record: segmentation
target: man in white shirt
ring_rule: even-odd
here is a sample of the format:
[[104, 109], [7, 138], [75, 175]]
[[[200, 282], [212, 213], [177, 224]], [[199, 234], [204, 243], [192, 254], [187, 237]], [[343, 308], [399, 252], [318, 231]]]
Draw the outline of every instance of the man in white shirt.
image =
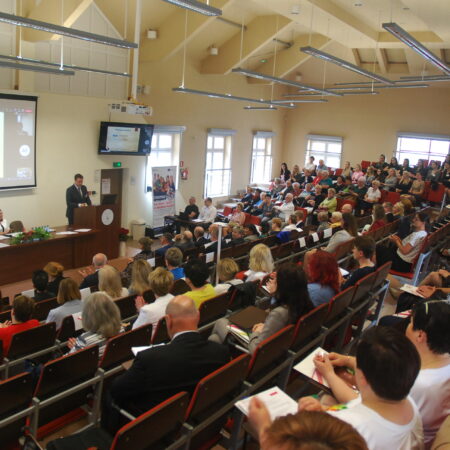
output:
[[[420, 357], [414, 346], [403, 334], [391, 327], [373, 327], [366, 331], [359, 342], [355, 358], [334, 353], [327, 355], [317, 355], [314, 360], [316, 368], [328, 383], [336, 399], [345, 404], [330, 408], [326, 408], [317, 400], [311, 397], [301, 398], [299, 404], [299, 410], [325, 410], [330, 414], [352, 425], [365, 439], [370, 450], [384, 450], [388, 449], [405, 450], [423, 449], [423, 431], [421, 418], [416, 405], [408, 395], [420, 370]], [[359, 395], [335, 373], [334, 367], [346, 367], [354, 370]]]
[[201, 211], [199, 217], [200, 220], [207, 223], [212, 223], [214, 222], [217, 215], [217, 209], [213, 206], [212, 201], [212, 199], [208, 197], [204, 201], [204, 206]]
[[314, 163], [315, 158], [313, 157], [315, 156], [310, 156], [309, 158], [309, 162], [305, 164], [305, 166], [303, 170], [304, 172], [307, 170], [312, 173], [315, 172], [316, 166]]
[[8, 224], [6, 219], [4, 219], [3, 211], [0, 208], [0, 234], [4, 234], [8, 232], [9, 230]]
[[277, 206], [273, 207], [279, 211], [279, 216], [283, 221], [287, 222], [288, 217], [292, 214], [294, 214], [295, 208], [294, 204], [293, 203], [293, 195], [290, 193], [288, 193], [285, 198], [285, 200], [283, 204], [279, 206]]

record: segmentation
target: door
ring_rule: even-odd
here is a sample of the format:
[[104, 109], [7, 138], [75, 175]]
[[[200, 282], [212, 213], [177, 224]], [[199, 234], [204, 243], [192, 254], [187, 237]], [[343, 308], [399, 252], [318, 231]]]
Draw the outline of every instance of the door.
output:
[[[123, 169], [118, 168], [116, 169], [101, 169], [101, 183], [100, 198], [101, 204], [108, 203], [112, 198], [114, 202], [118, 207], [118, 217], [120, 218], [122, 214], [122, 191], [123, 173]], [[115, 198], [110, 196], [115, 195]]]

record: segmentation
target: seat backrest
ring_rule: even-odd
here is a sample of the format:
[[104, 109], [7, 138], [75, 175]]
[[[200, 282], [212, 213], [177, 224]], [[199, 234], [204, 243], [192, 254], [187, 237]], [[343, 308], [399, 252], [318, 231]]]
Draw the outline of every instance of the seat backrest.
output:
[[[34, 394], [41, 401], [51, 398], [94, 377], [98, 368], [98, 364], [99, 350], [98, 346], [94, 345], [46, 363], [43, 368]], [[49, 405], [40, 407], [39, 414], [38, 427], [41, 427], [88, 403], [92, 394], [92, 388], [86, 388], [74, 393], [65, 395]]]
[[283, 360], [284, 360], [292, 340], [294, 332], [294, 325], [289, 325], [263, 341], [256, 347], [249, 365], [249, 369], [247, 375], [247, 379], [251, 382], [253, 382], [268, 372]]
[[31, 289], [27, 290], [23, 291], [22, 290], [21, 295], [26, 296], [32, 298], [34, 298], [34, 289]]
[[438, 183], [438, 187], [435, 191], [430, 187], [427, 197], [427, 200], [430, 202], [440, 203], [443, 199], [445, 191], [445, 187], [442, 183]]
[[234, 209], [228, 206], [225, 206], [223, 212], [223, 216], [227, 217], [227, 216], [231, 214], [233, 210]]
[[344, 242], [338, 245], [335, 250], [333, 254], [335, 257], [338, 262], [341, 258], [348, 256], [348, 255], [353, 247], [354, 238], [349, 240]]
[[175, 296], [184, 294], [190, 290], [189, 286], [184, 279], [179, 279], [174, 282], [170, 291], [171, 294]]
[[361, 301], [365, 300], [368, 293], [372, 289], [375, 280], [377, 276], [377, 272], [376, 271], [367, 275], [358, 281], [355, 285], [356, 289], [352, 300], [351, 305], [357, 304]]
[[394, 192], [388, 192], [387, 196], [386, 197], [386, 201], [391, 203], [393, 204], [397, 203], [400, 199], [400, 193]]
[[279, 246], [278, 251], [277, 258], [279, 259], [284, 258], [291, 255], [292, 251], [293, 243], [291, 242], [287, 242]]
[[72, 315], [69, 315], [64, 318], [61, 324], [61, 326], [59, 330], [57, 330], [57, 338], [60, 342], [64, 342], [68, 340], [69, 338], [74, 337], [75, 337], [76, 334], [75, 325], [74, 319]]
[[236, 258], [245, 255], [249, 252], [250, 248], [250, 243], [245, 243], [243, 244], [237, 245], [233, 247], [233, 257]]
[[187, 260], [188, 259], [197, 257], [200, 252], [201, 248], [204, 251], [203, 247], [194, 247], [196, 248], [187, 249], [183, 251], [183, 260]]
[[328, 311], [329, 306], [327, 303], [320, 305], [308, 313], [299, 318], [296, 325], [292, 342], [290, 347], [293, 351], [297, 351], [319, 333], [323, 324]]
[[232, 293], [227, 292], [205, 301], [201, 304], [199, 308], [200, 317], [199, 326], [209, 323], [216, 319], [223, 317], [226, 313], [229, 302], [230, 302], [231, 294]]
[[118, 307], [120, 311], [122, 321], [123, 320], [134, 316], [137, 314], [136, 309], [135, 303], [136, 295], [128, 295], [130, 296], [123, 297], [116, 300], [115, 299], [115, 303]]
[[26, 355], [31, 354], [50, 347], [55, 344], [56, 334], [56, 326], [54, 322], [50, 323], [44, 324], [34, 328], [17, 333], [12, 338], [11, 343], [7, 357], [10, 359], [16, 359]]
[[253, 280], [255, 281], [245, 282], [241, 284], [233, 286], [229, 289], [230, 294], [231, 293], [229, 302], [228, 309], [234, 310], [252, 305], [255, 303], [257, 289], [259, 285], [259, 280]]
[[168, 342], [170, 341], [170, 337], [167, 330], [166, 322], [165, 317], [162, 317], [158, 322], [155, 332], [152, 338], [152, 345], [154, 345]]
[[363, 170], [367, 169], [370, 165], [371, 164], [370, 161], [364, 160], [362, 160], [361, 163], [361, 167]]
[[113, 450], [137, 450], [165, 448], [174, 440], [182, 426], [189, 399], [187, 392], [180, 392], [123, 426], [116, 434], [110, 449]]
[[260, 217], [256, 216], [252, 216], [254, 215], [250, 216], [249, 221], [250, 224], [259, 225], [260, 225], [261, 221]]
[[[14, 414], [24, 410], [31, 404], [33, 393], [33, 382], [31, 373], [23, 373], [0, 382], [0, 420], [6, 419]], [[16, 420], [9, 424], [0, 428], [0, 441], [2, 444], [2, 448], [9, 448], [8, 444], [12, 444], [14, 440], [17, 443], [20, 436], [23, 435], [23, 428], [25, 425], [26, 417]]]
[[44, 321], [48, 316], [49, 311], [59, 306], [59, 305], [56, 298], [51, 298], [46, 300], [40, 301], [35, 303], [34, 313], [33, 314], [33, 318], [39, 321]]
[[372, 287], [372, 290], [376, 290], [381, 287], [381, 286], [387, 278], [388, 275], [392, 264], [391, 260], [378, 268], [376, 272], [376, 276]]
[[124, 362], [133, 358], [132, 347], [142, 346], [146, 346], [150, 345], [152, 333], [152, 324], [147, 324], [133, 330], [123, 333], [121, 333], [108, 340], [101, 360], [99, 365], [102, 369], [107, 370]]
[[232, 399], [232, 396], [235, 395], [240, 388], [245, 378], [250, 360], [250, 355], [243, 354], [205, 377], [199, 381], [193, 394], [186, 414], [186, 419], [191, 425], [199, 422], [205, 419], [213, 412]]
[[325, 319], [325, 326], [330, 325], [335, 320], [341, 316], [341, 315], [351, 303], [356, 290], [356, 286], [351, 286], [346, 289], [340, 292], [332, 298], [329, 305], [328, 313]]
[[276, 235], [272, 235], [265, 238], [263, 243], [269, 247], [271, 247], [277, 244], [278, 244], [279, 241]]

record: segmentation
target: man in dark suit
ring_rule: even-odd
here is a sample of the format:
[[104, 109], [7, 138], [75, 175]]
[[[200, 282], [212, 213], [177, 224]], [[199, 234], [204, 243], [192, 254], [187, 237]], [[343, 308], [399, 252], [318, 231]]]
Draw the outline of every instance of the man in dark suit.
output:
[[[205, 253], [208, 253], [217, 252], [218, 248], [219, 226], [214, 224], [212, 224], [209, 228], [210, 239], [210, 243], [205, 244]], [[222, 237], [221, 246], [222, 249], [227, 247], [227, 243], [226, 242]]]
[[156, 257], [160, 256], [164, 257], [166, 251], [174, 245], [173, 242], [173, 235], [170, 233], [163, 233], [163, 235], [161, 235], [160, 240], [161, 247], [159, 248], [155, 251], [155, 255]]
[[117, 420], [118, 416], [111, 402], [135, 415], [139, 415], [179, 392], [186, 391], [192, 394], [197, 383], [204, 377], [230, 361], [229, 351], [225, 346], [205, 340], [198, 332], [199, 313], [193, 300], [185, 296], [178, 296], [171, 300], [166, 309], [166, 321], [168, 333], [172, 341], [168, 344], [154, 347], [138, 353], [130, 369], [113, 381], [102, 416], [102, 425], [111, 432], [120, 425]]
[[230, 244], [233, 245], [238, 245], [243, 244], [247, 242], [244, 238], [245, 234], [245, 231], [243, 227], [239, 226], [235, 226], [232, 231]]
[[79, 272], [84, 278], [79, 287], [79, 289], [83, 289], [89, 287], [97, 287], [99, 282], [98, 275], [98, 271], [107, 264], [107, 258], [105, 254], [99, 253], [93, 256], [92, 265], [93, 266], [88, 269], [80, 271]]
[[206, 244], [210, 242], [209, 239], [205, 238], [204, 233], [205, 235], [205, 229], [204, 231], [203, 227], [197, 226], [194, 230], [195, 245], [198, 247], [204, 246]]
[[76, 174], [74, 177], [74, 184], [67, 188], [66, 193], [66, 203], [67, 205], [66, 216], [68, 219], [70, 225], [72, 225], [74, 220], [74, 209], [78, 207], [86, 206], [91, 205], [91, 202], [86, 186], [83, 185], [83, 176], [80, 174]]

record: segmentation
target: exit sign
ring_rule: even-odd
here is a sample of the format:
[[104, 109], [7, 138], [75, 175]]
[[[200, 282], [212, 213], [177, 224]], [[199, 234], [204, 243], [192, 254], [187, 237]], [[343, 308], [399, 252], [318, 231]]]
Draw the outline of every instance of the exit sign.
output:
[[113, 162], [113, 167], [116, 168], [120, 168], [122, 167], [122, 163], [120, 162]]

